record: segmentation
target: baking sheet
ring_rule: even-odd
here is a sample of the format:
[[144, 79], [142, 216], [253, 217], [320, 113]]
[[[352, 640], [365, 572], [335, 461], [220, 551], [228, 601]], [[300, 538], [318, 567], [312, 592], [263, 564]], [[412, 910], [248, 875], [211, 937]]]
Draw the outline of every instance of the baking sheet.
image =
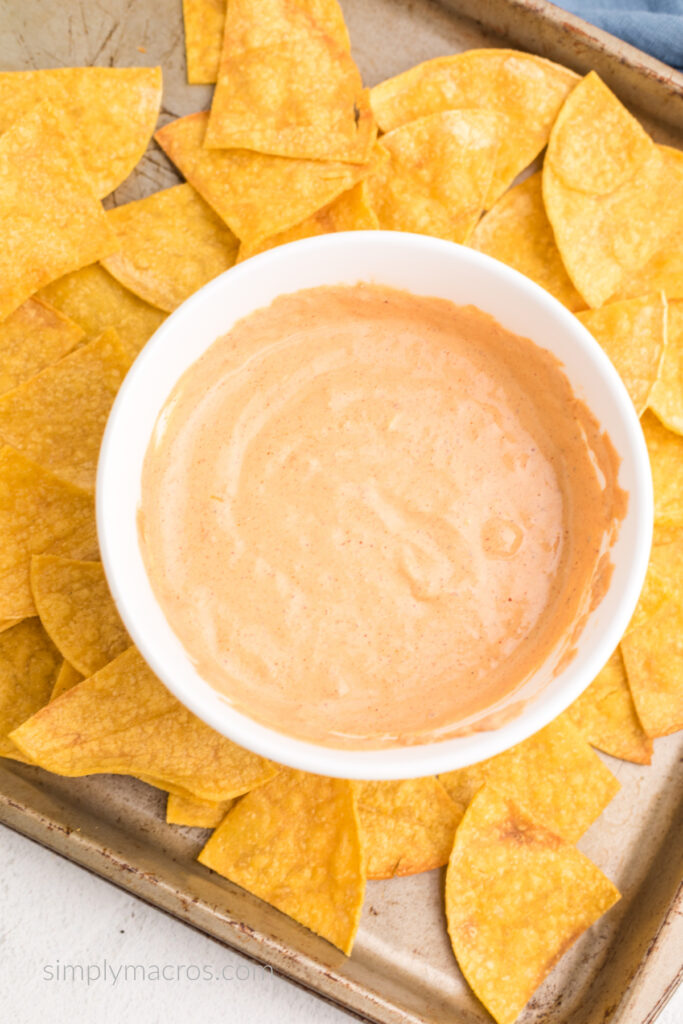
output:
[[[381, 1024], [482, 1024], [491, 1020], [459, 975], [446, 935], [442, 896], [443, 871], [369, 884], [354, 956], [348, 960], [330, 945], [249, 894], [214, 875], [193, 860], [209, 833], [164, 824], [165, 795], [132, 779], [98, 776], [80, 780], [62, 779], [23, 765], [0, 759], [0, 820], [321, 994]], [[683, 771], [683, 738], [674, 736], [656, 742], [654, 764], [646, 768], [604, 758], [621, 782], [622, 791], [578, 845], [621, 889], [623, 900], [578, 941], [538, 991], [520, 1019], [523, 1023], [590, 1024], [598, 1021], [637, 1024], [651, 1021], [675, 986], [683, 945], [683, 917], [674, 910], [683, 866], [683, 818], [679, 804]], [[368, 85], [430, 57], [482, 45], [520, 45], [584, 71], [594, 66], [625, 101], [631, 103], [658, 140], [683, 146], [683, 76], [540, 0], [342, 0], [358, 62]], [[186, 85], [180, 0], [111, 0], [102, 8], [86, 0], [25, 0], [0, 7], [0, 50], [4, 69], [84, 64], [162, 64], [165, 84], [162, 123], [208, 105], [211, 88]], [[109, 204], [124, 203], [174, 183], [179, 177], [158, 148], [153, 144], [133, 176], [116, 191]]]

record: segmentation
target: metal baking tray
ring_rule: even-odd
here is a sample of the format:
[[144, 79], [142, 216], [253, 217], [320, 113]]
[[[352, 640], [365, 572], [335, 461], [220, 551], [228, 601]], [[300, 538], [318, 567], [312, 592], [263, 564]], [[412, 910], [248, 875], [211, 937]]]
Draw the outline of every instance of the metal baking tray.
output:
[[[488, 1024], [490, 1018], [466, 985], [454, 961], [445, 930], [442, 870], [368, 885], [362, 921], [353, 956], [349, 959], [290, 919], [195, 862], [208, 833], [164, 824], [164, 795], [137, 780], [104, 776], [66, 780], [18, 763], [0, 760], [0, 821], [336, 1003], [380, 1024]], [[680, 881], [683, 870], [683, 817], [680, 804], [683, 738], [676, 735], [657, 741], [653, 765], [645, 768], [606, 758], [623, 789], [578, 845], [619, 886], [624, 898], [571, 948], [535, 995], [520, 1019], [526, 1024], [650, 1024], [676, 986], [683, 945]], [[594, 67], [660, 141], [683, 147], [683, 75], [541, 0], [342, 0], [358, 62], [368, 85], [430, 57], [483, 45], [520, 47], [561, 62], [583, 73]], [[110, 0], [105, 7], [81, 0], [26, 0], [0, 8], [3, 70], [79, 64], [162, 64], [165, 84], [163, 122], [209, 105], [210, 88], [186, 85], [181, 0]], [[176, 182], [177, 174], [154, 143], [137, 169], [108, 202], [119, 205]]]

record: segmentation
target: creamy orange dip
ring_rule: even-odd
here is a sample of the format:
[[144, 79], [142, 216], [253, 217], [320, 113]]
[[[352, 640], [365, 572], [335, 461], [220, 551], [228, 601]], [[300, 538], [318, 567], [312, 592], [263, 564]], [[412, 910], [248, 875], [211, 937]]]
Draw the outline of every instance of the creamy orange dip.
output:
[[558, 360], [527, 339], [514, 335], [477, 308], [365, 284], [310, 289], [282, 297], [238, 323], [183, 374], [160, 416], [143, 467], [139, 531], [145, 566], [163, 611], [202, 677], [252, 718], [290, 735], [328, 745], [361, 748], [414, 743], [465, 731], [467, 721], [517, 689], [550, 653], [565, 645], [605, 579], [605, 554], [626, 499], [615, 483], [618, 463], [609, 441], [574, 394]]

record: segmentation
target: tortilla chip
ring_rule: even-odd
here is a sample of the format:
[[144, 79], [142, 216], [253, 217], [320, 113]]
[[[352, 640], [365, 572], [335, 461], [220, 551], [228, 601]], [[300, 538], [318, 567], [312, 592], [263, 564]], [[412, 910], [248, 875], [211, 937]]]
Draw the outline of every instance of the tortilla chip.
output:
[[235, 264], [238, 244], [235, 236], [189, 184], [182, 184], [152, 194], [141, 200], [118, 207], [106, 214], [119, 239], [122, 249], [102, 261], [106, 269], [122, 284], [147, 302], [170, 313], [199, 288]]
[[621, 897], [615, 887], [588, 858], [532, 817], [513, 799], [487, 785], [474, 799], [458, 829], [446, 876], [446, 911], [449, 935], [458, 964], [473, 991], [499, 1024], [512, 1024], [531, 996], [567, 949]]
[[132, 645], [110, 594], [101, 562], [75, 560], [52, 555], [35, 555], [31, 561], [31, 588], [41, 622], [64, 658], [84, 677], [94, 674]]
[[367, 180], [359, 183], [326, 206], [295, 226], [263, 240], [251, 246], [244, 243], [240, 245], [237, 262], [241, 262], [254, 255], [280, 245], [306, 238], [340, 231], [363, 230], [375, 230], [379, 228], [379, 222], [370, 204]]
[[61, 661], [59, 654], [40, 624], [37, 618], [28, 618], [0, 635], [0, 756], [31, 763], [7, 737], [14, 729], [31, 716], [48, 702]]
[[197, 858], [200, 862], [280, 910], [349, 954], [351, 950], [361, 914], [365, 885], [365, 868], [352, 782], [329, 778], [283, 768], [271, 782], [251, 792], [234, 807], [211, 837]]
[[218, 802], [203, 801], [198, 799], [185, 798], [173, 794], [169, 794], [166, 807], [166, 822], [170, 824], [202, 828], [214, 828], [218, 826], [232, 806], [235, 801], [229, 800]]
[[131, 362], [165, 319], [165, 314], [140, 299], [125, 288], [97, 263], [63, 277], [42, 289], [40, 296], [81, 325], [90, 339], [97, 337], [108, 327], [115, 328]]
[[0, 233], [3, 245], [0, 249], [0, 320], [4, 319], [42, 286], [62, 275], [92, 262], [115, 251], [118, 244], [58, 116], [47, 103], [43, 103], [14, 123], [0, 138]]
[[464, 810], [482, 785], [489, 783], [527, 808], [540, 823], [570, 842], [576, 842], [620, 789], [618, 782], [566, 715], [562, 715], [553, 722], [528, 739], [495, 757], [466, 768], [440, 775], [440, 779], [452, 799]]
[[571, 280], [588, 305], [597, 308], [620, 288], [623, 281], [647, 262], [661, 246], [680, 218], [679, 210], [683, 176], [680, 169], [669, 162], [633, 116], [626, 109], [594, 72], [590, 72], [568, 97], [551, 131], [543, 172], [543, 199], [563, 262]]
[[83, 338], [84, 332], [82, 328], [47, 303], [32, 297], [22, 304], [0, 324], [0, 395], [10, 390], [68, 354]]
[[671, 582], [666, 572], [662, 570], [657, 560], [651, 557], [645, 580], [639, 598], [638, 603], [625, 632], [625, 634], [647, 622], [663, 605], [671, 595]]
[[269, 762], [239, 747], [211, 729], [180, 704], [154, 675], [135, 648], [131, 647], [100, 671], [77, 685], [23, 724], [11, 737], [25, 754], [49, 771], [72, 777], [98, 773], [124, 774], [157, 780], [207, 800], [217, 801], [238, 796], [272, 777], [277, 769]]
[[370, 781], [357, 783], [357, 799], [362, 841], [365, 853], [367, 877], [371, 879], [382, 879], [413, 874], [443, 866], [448, 862], [456, 829], [462, 815], [461, 809], [452, 801], [441, 783], [434, 776], [400, 781]]
[[572, 311], [584, 309], [586, 304], [575, 289], [564, 268], [543, 203], [541, 172], [537, 172], [506, 192], [476, 226], [468, 242], [471, 247], [495, 258], [521, 272], [549, 292]]
[[534, 55], [513, 50], [488, 48], [471, 50], [450, 56], [434, 58], [374, 87], [370, 94], [371, 107], [381, 130], [387, 132], [427, 115], [444, 111], [477, 108], [495, 112], [504, 119], [501, 141], [485, 206], [489, 208], [512, 183], [519, 173], [535, 159], [547, 143], [551, 128], [566, 97], [579, 79], [575, 73], [559, 65]]
[[16, 625], [20, 622], [23, 621], [23, 617], [16, 617], [12, 618], [7, 618], [0, 620], [0, 633], [4, 632], [9, 629]]
[[241, 241], [253, 245], [299, 223], [333, 201], [367, 175], [370, 166], [325, 161], [295, 160], [238, 149], [227, 151], [211, 151], [202, 147], [208, 114], [201, 112], [174, 121], [159, 130], [155, 137], [161, 147], [198, 192], [213, 208]]
[[233, 0], [228, 4], [223, 47], [205, 142], [208, 148], [244, 148], [279, 156], [360, 163], [367, 160], [377, 133], [370, 106], [368, 91], [363, 88], [360, 74], [351, 56], [348, 37], [337, 0], [272, 0], [266, 7], [258, 0]]
[[429, 115], [383, 135], [380, 145], [387, 156], [370, 180], [372, 200], [381, 228], [426, 234], [461, 243], [468, 239], [481, 214], [492, 177], [503, 119], [488, 111], [473, 110], [463, 111], [456, 110]]
[[110, 329], [102, 334], [100, 338], [87, 344], [0, 397], [0, 437], [23, 454], [66, 482], [85, 489], [94, 489], [96, 468], [101, 440], [111, 406], [129, 365], [129, 361], [115, 331]]
[[227, 0], [183, 0], [183, 11], [188, 84], [210, 84], [216, 82], [222, 49], [227, 4]]
[[606, 753], [618, 758], [640, 764], [651, 764], [653, 743], [642, 728], [629, 687], [621, 654], [618, 648], [589, 687], [568, 710], [567, 714], [587, 742]]
[[59, 670], [51, 693], [50, 700], [55, 700], [65, 692], [70, 689], [78, 683], [82, 681], [83, 677], [68, 661], [64, 660]]
[[667, 303], [663, 295], [659, 294], [610, 303], [597, 310], [590, 310], [577, 314], [578, 318], [595, 338], [604, 350], [619, 373], [640, 416], [647, 406], [649, 397], [657, 376], [667, 340]]
[[649, 406], [666, 428], [679, 434], [683, 434], [683, 301], [673, 301], [669, 303], [667, 342], [658, 375], [649, 397]]
[[60, 480], [10, 447], [0, 448], [0, 618], [21, 618], [37, 614], [30, 589], [30, 559], [32, 554], [48, 552], [79, 558], [91, 558], [98, 553], [93, 498], [89, 492]]
[[160, 67], [150, 68], [75, 67], [27, 71], [0, 72], [0, 132], [4, 131], [46, 97], [59, 115], [96, 196], [101, 199], [118, 187], [134, 168], [146, 150], [158, 117], [162, 96], [162, 75]]
[[655, 509], [655, 523], [675, 526], [683, 525], [683, 488], [680, 480], [683, 463], [683, 438], [665, 428], [653, 413], [648, 411], [640, 418], [649, 454], [653, 481]]

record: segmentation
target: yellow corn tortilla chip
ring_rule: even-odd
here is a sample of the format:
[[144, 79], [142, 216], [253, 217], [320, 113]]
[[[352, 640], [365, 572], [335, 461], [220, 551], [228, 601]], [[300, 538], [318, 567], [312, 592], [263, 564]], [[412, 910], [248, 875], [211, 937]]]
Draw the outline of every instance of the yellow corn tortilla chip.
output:
[[235, 801], [229, 800], [217, 802], [205, 801], [182, 797], [171, 793], [168, 797], [166, 808], [166, 823], [171, 824], [202, 828], [214, 828], [218, 826], [232, 806]]
[[64, 276], [41, 290], [40, 296], [83, 327], [89, 339], [93, 339], [110, 327], [115, 329], [129, 357], [132, 361], [166, 317], [165, 313], [145, 302], [125, 288], [97, 263]]
[[52, 689], [61, 661], [59, 654], [42, 627], [37, 618], [28, 618], [0, 635], [0, 756], [30, 762], [7, 737], [19, 725], [31, 716], [49, 701]]
[[208, 148], [244, 148], [279, 156], [361, 163], [367, 160], [377, 132], [367, 93], [350, 52], [349, 42], [337, 0], [271, 0], [266, 7], [258, 0], [230, 0], [227, 10], [223, 48], [205, 141]]
[[513, 799], [487, 785], [473, 800], [458, 829], [446, 876], [446, 911], [448, 930], [457, 962], [472, 989], [499, 1024], [513, 1024], [523, 1007], [566, 950], [621, 897], [617, 889], [589, 859], [530, 815]]
[[83, 346], [0, 397], [0, 436], [4, 441], [66, 482], [85, 489], [94, 489], [96, 468], [101, 439], [111, 406], [129, 365], [129, 361], [115, 331], [110, 328], [97, 339]]
[[367, 175], [370, 166], [327, 161], [296, 160], [262, 154], [243, 149], [223, 151], [203, 149], [203, 141], [208, 115], [201, 112], [171, 122], [156, 133], [155, 137], [161, 147], [190, 183], [213, 208], [241, 241], [252, 245], [299, 223], [328, 204]]
[[382, 137], [380, 147], [388, 155], [370, 180], [372, 201], [381, 228], [426, 234], [461, 243], [468, 239], [481, 214], [492, 177], [503, 121], [493, 112], [476, 110], [455, 110], [430, 115], [393, 130]]
[[0, 618], [21, 618], [37, 614], [30, 589], [30, 560], [33, 553], [49, 552], [79, 558], [96, 558], [98, 550], [93, 499], [91, 493], [60, 480], [10, 447], [0, 448]]
[[0, 633], [1, 633], [23, 621], [23, 617], [15, 617], [13, 618], [7, 618], [0, 620]]
[[65, 692], [70, 689], [78, 683], [82, 681], [83, 675], [74, 668], [68, 661], [63, 660], [54, 683], [52, 691], [50, 696], [50, 700], [55, 700]]
[[357, 787], [357, 800], [362, 842], [365, 852], [367, 878], [382, 879], [413, 874], [443, 866], [448, 862], [456, 829], [462, 815], [461, 809], [451, 800], [442, 784], [434, 776], [409, 780], [358, 782]]
[[64, 658], [84, 677], [94, 674], [132, 645], [109, 591], [101, 562], [75, 560], [52, 555], [34, 555], [31, 561], [31, 589], [41, 622]]
[[594, 72], [590, 72], [571, 93], [552, 128], [543, 170], [543, 196], [546, 209], [564, 265], [577, 290], [590, 307], [598, 307], [621, 287], [622, 282], [651, 258], [677, 224], [683, 181], [682, 169], [668, 161], [641, 126]]
[[227, 0], [183, 0], [183, 14], [187, 70], [187, 79], [189, 84], [210, 84], [216, 82], [222, 49], [227, 4]]
[[475, 49], [466, 52], [427, 61], [374, 87], [370, 94], [371, 107], [382, 131], [387, 132], [426, 115], [451, 110], [478, 108], [496, 112], [504, 119], [494, 172], [485, 204], [488, 209], [512, 183], [519, 173], [535, 159], [546, 144], [554, 121], [567, 95], [579, 79], [572, 71], [537, 56], [509, 49]]
[[587, 741], [595, 747], [615, 757], [640, 764], [650, 764], [653, 750], [652, 740], [646, 734], [639, 719], [629, 687], [621, 653], [618, 648], [589, 687], [567, 711], [568, 716]]
[[101, 670], [68, 691], [22, 725], [11, 737], [24, 754], [46, 769], [65, 776], [80, 776], [96, 773], [126, 774], [155, 780], [207, 800], [216, 801], [238, 796], [272, 777], [277, 769], [269, 762], [241, 748], [212, 730], [178, 702], [153, 674], [135, 648], [130, 648]]
[[200, 862], [283, 912], [350, 954], [360, 917], [365, 890], [365, 867], [353, 787], [350, 781], [323, 777], [283, 768], [272, 781], [249, 793], [239, 801], [212, 835], [198, 857]]
[[357, 230], [375, 230], [379, 228], [379, 222], [370, 204], [367, 179], [359, 183], [326, 206], [295, 226], [263, 240], [253, 245], [240, 244], [237, 262], [241, 262], [246, 259], [261, 252], [289, 242], [333, 232]]
[[0, 73], [0, 132], [4, 131], [47, 96], [64, 123], [64, 129], [77, 153], [96, 196], [102, 198], [114, 190], [129, 175], [144, 153], [157, 121], [162, 97], [162, 68], [145, 68], [76, 67]]
[[566, 715], [562, 715], [533, 736], [507, 751], [473, 766], [440, 775], [440, 779], [452, 799], [464, 810], [482, 785], [489, 783], [527, 808], [538, 821], [570, 842], [576, 842], [620, 789], [619, 783]]
[[623, 380], [639, 416], [644, 412], [659, 370], [667, 340], [667, 303], [662, 293], [607, 304], [601, 308], [578, 313], [577, 317], [595, 338], [607, 354]]
[[648, 411], [640, 418], [649, 454], [653, 481], [655, 508], [655, 522], [664, 525], [683, 525], [683, 491], [680, 480], [683, 463], [683, 440], [679, 435], [668, 430], [652, 412]]
[[0, 249], [0, 320], [4, 319], [42, 286], [62, 275], [92, 262], [115, 251], [118, 243], [57, 115], [46, 102], [22, 117], [0, 136], [0, 234], [3, 243]]
[[646, 576], [639, 598], [638, 603], [625, 632], [625, 634], [642, 625], [657, 612], [671, 595], [671, 582], [666, 572], [661, 567], [657, 558], [651, 557]]
[[649, 399], [649, 406], [666, 428], [679, 434], [683, 434], [683, 301], [669, 301], [668, 317], [667, 342], [657, 379], [654, 384]]
[[507, 191], [493, 206], [477, 224], [468, 242], [470, 246], [497, 259], [527, 276], [549, 292], [572, 311], [584, 309], [586, 304], [574, 287], [564, 268], [543, 203], [541, 172], [537, 172]]
[[143, 199], [118, 207], [106, 215], [121, 244], [121, 250], [102, 261], [105, 268], [123, 285], [150, 304], [171, 312], [199, 288], [235, 264], [238, 242], [232, 232], [191, 186], [185, 183], [155, 193]]
[[79, 325], [42, 300], [30, 298], [21, 305], [0, 324], [0, 395], [33, 376], [45, 367], [57, 361], [67, 354], [83, 339], [84, 331]]

